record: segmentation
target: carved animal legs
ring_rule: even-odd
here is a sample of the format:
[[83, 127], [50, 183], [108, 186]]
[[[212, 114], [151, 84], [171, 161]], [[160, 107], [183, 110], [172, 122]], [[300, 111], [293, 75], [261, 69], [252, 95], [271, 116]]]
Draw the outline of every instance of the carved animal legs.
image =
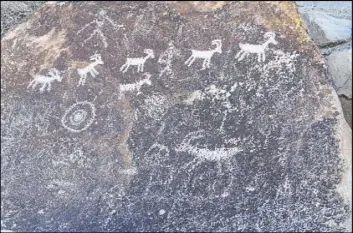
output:
[[235, 59], [238, 59], [238, 61], [244, 60], [243, 59], [245, 56], [246, 55], [249, 53], [242, 50], [241, 50], [236, 54]]
[[40, 93], [44, 92], [45, 88], [47, 85], [47, 83], [42, 83], [42, 87], [40, 89]]
[[184, 64], [188, 65], [188, 64], [191, 60], [193, 57], [194, 56], [190, 56], [185, 62]]
[[258, 62], [262, 62], [260, 61], [264, 62], [265, 60], [265, 53], [258, 53]]
[[206, 70], [204, 69], [209, 68], [208, 61], [208, 60], [209, 59], [205, 58], [202, 65], [202, 69], [200, 70]]
[[51, 88], [51, 83], [49, 83], [51, 82], [47, 83], [47, 91], [50, 92]]
[[90, 73], [92, 76], [93, 77], [94, 77], [99, 74], [97, 70], [94, 68], [93, 67], [90, 71]]
[[261, 62], [261, 57], [262, 59], [261, 55], [263, 54], [259, 53], [258, 54], [258, 62]]
[[91, 69], [93, 70], [90, 70], [90, 73], [93, 78], [97, 75], [99, 74], [95, 69]]
[[85, 83], [85, 79], [86, 81], [87, 74], [81, 74], [81, 78], [80, 78], [78, 86], [86, 84]]
[[240, 61], [244, 59], [244, 58], [248, 53], [247, 52], [243, 52], [242, 56], [239, 56], [241, 57], [237, 60]]
[[[200, 160], [196, 158], [193, 159], [193, 160], [187, 163], [183, 166], [179, 168], [179, 170], [182, 174], [189, 171], [197, 166], [202, 163], [202, 160]], [[194, 186], [194, 181], [193, 181], [191, 176], [188, 176], [184, 181], [184, 185], [183, 185], [186, 189], [190, 189], [191, 187], [189, 186]]]
[[124, 73], [127, 71], [130, 65], [131, 64], [126, 63], [120, 68], [120, 72], [121, 71]]
[[191, 65], [195, 60], [196, 58], [194, 56], [190, 56], [190, 57], [185, 63], [186, 65], [191, 66]]
[[143, 72], [144, 67], [144, 63], [138, 65], [138, 70], [136, 71], [140, 72]]
[[29, 84], [27, 88], [31, 87], [31, 85], [33, 90], [37, 84], [38, 84], [35, 79], [33, 80], [29, 83]]
[[211, 58], [207, 59], [207, 68], [211, 68], [210, 67]]
[[245, 51], [241, 50], [236, 54], [235, 59], [237, 59], [241, 56], [240, 55]]

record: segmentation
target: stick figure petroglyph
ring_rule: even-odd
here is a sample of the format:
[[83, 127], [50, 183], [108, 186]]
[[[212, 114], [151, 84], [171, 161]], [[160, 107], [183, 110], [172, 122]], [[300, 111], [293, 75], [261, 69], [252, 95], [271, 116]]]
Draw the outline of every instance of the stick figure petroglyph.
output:
[[63, 77], [60, 76], [60, 72], [55, 68], [49, 69], [48, 76], [40, 75], [38, 74], [33, 76], [33, 79], [29, 84], [27, 88], [31, 87], [31, 85], [33, 90], [38, 84], [42, 84], [41, 88], [40, 89], [40, 93], [44, 92], [45, 88], [47, 88], [47, 91], [50, 92], [51, 88], [51, 83], [55, 80], [59, 82], [61, 82], [63, 78]]
[[103, 65], [104, 63], [101, 58], [101, 55], [99, 54], [94, 54], [94, 55], [90, 57], [90, 61], [92, 61], [89, 65], [81, 69], [82, 68], [79, 68], [77, 69], [78, 73], [80, 76], [80, 78], [78, 86], [83, 85], [84, 85], [87, 77], [87, 74], [90, 73], [93, 78], [100, 73], [95, 69], [95, 66], [99, 65]]
[[169, 42], [168, 47], [168, 49], [160, 55], [158, 60], [158, 64], [161, 64], [165, 67], [161, 71], [159, 75], [159, 77], [160, 77], [166, 73], [169, 75], [174, 75], [174, 74], [171, 68], [172, 64], [172, 61], [175, 56], [180, 56], [180, 50], [175, 47], [173, 43], [174, 42]]
[[222, 41], [220, 40], [213, 40], [211, 44], [216, 46], [216, 48], [206, 51], [194, 50], [190, 50], [192, 51], [192, 55], [185, 61], [185, 64], [189, 66], [194, 62], [196, 58], [200, 58], [204, 59], [201, 70], [203, 70], [207, 68], [210, 68], [210, 62], [212, 57], [216, 52], [221, 54], [222, 52]]
[[125, 64], [120, 68], [120, 72], [121, 70], [124, 74], [127, 71], [130, 66], [130, 65], [137, 66], [138, 70], [138, 72], [143, 72], [144, 64], [145, 63], [147, 59], [152, 58], [152, 59], [155, 58], [154, 53], [152, 49], [145, 49], [144, 52], [146, 54], [148, 54], [144, 57], [136, 58], [127, 58]]
[[239, 43], [239, 47], [242, 49], [236, 54], [235, 58], [239, 61], [243, 60], [244, 57], [250, 53], [256, 53], [258, 56], [258, 62], [265, 61], [265, 50], [268, 46], [271, 43], [275, 45], [279, 44], [278, 43], [275, 39], [275, 33], [271, 32], [268, 32], [264, 34], [264, 38], [268, 40], [262, 44], [257, 45], [251, 44], [245, 44]]
[[101, 39], [104, 46], [106, 49], [108, 46], [107, 39], [104, 34], [102, 30], [102, 28], [104, 24], [106, 21], [111, 24], [114, 29], [124, 27], [124, 25], [118, 25], [116, 24], [107, 16], [106, 11], [102, 10], [97, 14], [94, 16], [99, 18], [94, 20], [87, 24], [81, 29], [76, 33], [79, 34], [84, 30], [90, 26], [90, 25], [95, 24], [95, 28], [91, 34], [87, 39], [85, 39], [83, 43], [85, 43], [92, 38], [93, 38], [94, 35], [98, 35]]

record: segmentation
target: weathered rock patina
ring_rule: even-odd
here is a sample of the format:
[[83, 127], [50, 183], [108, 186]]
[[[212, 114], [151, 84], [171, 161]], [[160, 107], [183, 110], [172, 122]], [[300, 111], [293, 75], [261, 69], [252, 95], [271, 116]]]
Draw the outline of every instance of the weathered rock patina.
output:
[[[345, 122], [337, 96], [328, 80], [322, 57], [305, 32], [294, 3], [280, 2], [79, 2], [71, 3], [44, 4], [29, 20], [8, 33], [1, 42], [1, 228], [17, 231], [308, 231], [351, 231], [351, 132]], [[197, 50], [214, 50], [208, 63], [202, 64], [204, 53], [191, 52]], [[245, 44], [262, 44], [272, 38], [278, 43], [270, 42], [262, 55], [260, 47], [255, 48]], [[145, 57], [143, 71], [138, 72], [137, 61], [129, 58]], [[234, 58], [241, 50], [249, 51], [253, 51], [241, 58]], [[189, 66], [184, 63], [193, 55], [197, 58]], [[127, 68], [121, 67], [126, 63], [131, 65]]]

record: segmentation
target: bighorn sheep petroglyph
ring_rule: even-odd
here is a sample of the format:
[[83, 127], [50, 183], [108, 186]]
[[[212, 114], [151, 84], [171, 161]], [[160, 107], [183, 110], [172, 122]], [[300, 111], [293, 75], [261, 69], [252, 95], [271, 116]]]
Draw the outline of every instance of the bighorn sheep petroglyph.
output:
[[203, 70], [207, 68], [210, 68], [210, 62], [212, 57], [216, 52], [221, 54], [222, 52], [221, 48], [222, 46], [222, 41], [220, 40], [213, 40], [211, 43], [211, 44], [217, 46], [214, 49], [206, 51], [194, 50], [190, 50], [192, 51], [192, 55], [185, 61], [185, 64], [189, 66], [194, 62], [196, 58], [200, 58], [204, 59], [201, 70]]
[[145, 48], [144, 53], [147, 54], [145, 57], [135, 58], [127, 58], [125, 64], [120, 68], [120, 72], [121, 70], [124, 74], [127, 71], [131, 64], [132, 65], [137, 66], [138, 70], [138, 72], [143, 72], [144, 64], [145, 63], [147, 59], [152, 58], [152, 59], [155, 57], [152, 49], [146, 49]]
[[235, 58], [239, 61], [243, 60], [244, 57], [250, 53], [256, 53], [258, 56], [258, 62], [265, 61], [265, 50], [268, 46], [271, 42], [272, 43], [275, 45], [279, 44], [278, 43], [275, 39], [275, 33], [271, 32], [268, 32], [264, 34], [264, 38], [268, 40], [262, 44], [258, 45], [250, 44], [245, 44], [239, 43], [239, 47], [242, 49], [236, 54]]
[[146, 77], [146, 78], [139, 81], [135, 83], [128, 84], [124, 84], [119, 86], [119, 97], [121, 97], [126, 92], [128, 92], [137, 91], [137, 95], [141, 94], [140, 90], [143, 85], [145, 84], [150, 85], [152, 84], [151, 79], [150, 81], [151, 75], [147, 73], [143, 75]]
[[87, 77], [87, 74], [90, 73], [93, 78], [100, 73], [95, 69], [95, 66], [99, 65], [103, 65], [104, 63], [101, 58], [101, 55], [99, 54], [94, 54], [94, 55], [90, 57], [90, 61], [92, 61], [92, 63], [81, 69], [79, 67], [77, 70], [80, 76], [80, 78], [78, 86], [83, 85], [84, 85]]
[[30, 82], [27, 88], [31, 87], [31, 85], [33, 90], [38, 84], [42, 84], [40, 91], [41, 93], [44, 92], [44, 91], [47, 86], [47, 91], [50, 92], [51, 88], [51, 84], [54, 80], [58, 80], [56, 81], [61, 82], [63, 78], [63, 77], [60, 76], [60, 72], [55, 68], [53, 68], [49, 70], [48, 75], [49, 76], [39, 75], [38, 74], [33, 76], [31, 75], [34, 79]]

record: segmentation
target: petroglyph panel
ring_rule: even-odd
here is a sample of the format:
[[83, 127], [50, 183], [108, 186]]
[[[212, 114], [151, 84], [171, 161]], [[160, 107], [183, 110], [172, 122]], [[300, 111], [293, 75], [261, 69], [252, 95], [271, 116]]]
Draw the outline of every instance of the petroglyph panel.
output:
[[17, 232], [30, 231], [87, 231], [128, 232], [132, 231], [273, 232], [300, 231], [335, 232], [350, 231], [350, 187], [351, 147], [338, 100], [326, 74], [322, 59], [315, 49], [296, 15], [295, 5], [290, 2], [143, 2], [133, 1], [105, 2], [87, 2], [45, 4], [26, 22], [2, 38], [1, 87], [1, 204], [2, 228]]

